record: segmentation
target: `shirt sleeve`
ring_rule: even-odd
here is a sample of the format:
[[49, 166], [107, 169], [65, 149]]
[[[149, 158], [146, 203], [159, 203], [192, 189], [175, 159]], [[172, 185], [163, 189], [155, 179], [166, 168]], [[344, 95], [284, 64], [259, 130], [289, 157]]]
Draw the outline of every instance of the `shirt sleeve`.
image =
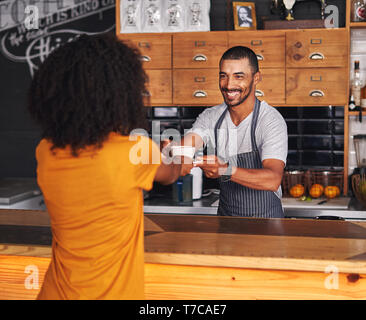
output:
[[262, 161], [266, 159], [277, 159], [281, 160], [286, 164], [288, 149], [288, 141], [287, 126], [285, 121], [279, 112], [276, 111], [268, 117], [266, 119], [263, 124], [262, 129], [261, 159]]
[[137, 139], [141, 153], [139, 155], [139, 160], [136, 165], [136, 169], [135, 173], [136, 181], [137, 186], [143, 189], [148, 191], [152, 189], [154, 180], [157, 170], [161, 163], [161, 155], [160, 150], [156, 143], [146, 137], [142, 136]]
[[191, 129], [186, 132], [185, 135], [192, 133], [199, 135], [203, 140], [204, 141], [204, 145], [206, 145], [210, 138], [210, 129], [212, 132], [212, 128], [210, 128], [211, 122], [212, 122], [210, 118], [210, 110], [206, 109], [198, 116]]

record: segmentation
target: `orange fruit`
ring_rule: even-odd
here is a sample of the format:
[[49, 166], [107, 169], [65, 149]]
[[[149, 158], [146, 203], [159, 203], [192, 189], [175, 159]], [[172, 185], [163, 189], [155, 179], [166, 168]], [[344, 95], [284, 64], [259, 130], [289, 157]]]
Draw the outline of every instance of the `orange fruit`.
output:
[[330, 199], [334, 198], [338, 196], [339, 196], [340, 192], [340, 189], [336, 186], [327, 186], [324, 191], [325, 196]]
[[301, 197], [304, 193], [305, 190], [303, 185], [299, 184], [297, 184], [291, 187], [290, 192], [291, 196], [297, 198], [297, 197]]
[[324, 188], [322, 185], [318, 184], [313, 184], [310, 189], [309, 192], [310, 196], [314, 198], [318, 198], [319, 197], [323, 194]]

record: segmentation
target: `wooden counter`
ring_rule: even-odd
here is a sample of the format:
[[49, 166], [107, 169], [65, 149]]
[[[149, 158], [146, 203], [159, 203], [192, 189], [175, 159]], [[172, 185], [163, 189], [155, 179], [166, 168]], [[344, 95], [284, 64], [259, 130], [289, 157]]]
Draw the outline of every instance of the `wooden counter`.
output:
[[[169, 215], [145, 214], [145, 223], [146, 299], [362, 299], [366, 298], [366, 223], [361, 222], [288, 219], [257, 219], [209, 216]], [[32, 299], [37, 295], [51, 256], [49, 223], [47, 213], [39, 211], [0, 210], [0, 281], [0, 299]], [[38, 286], [33, 276], [37, 273]], [[33, 239], [31, 245], [29, 239]]]

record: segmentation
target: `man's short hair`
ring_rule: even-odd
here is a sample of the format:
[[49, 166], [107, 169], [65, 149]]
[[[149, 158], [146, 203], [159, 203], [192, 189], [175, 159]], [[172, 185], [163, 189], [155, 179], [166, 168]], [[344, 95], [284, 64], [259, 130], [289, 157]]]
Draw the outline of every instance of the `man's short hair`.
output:
[[223, 60], [235, 60], [248, 59], [250, 65], [252, 69], [253, 74], [254, 74], [259, 71], [258, 62], [257, 56], [256, 55], [253, 50], [247, 47], [243, 46], [236, 46], [229, 49], [225, 52], [221, 58], [220, 62], [220, 66]]

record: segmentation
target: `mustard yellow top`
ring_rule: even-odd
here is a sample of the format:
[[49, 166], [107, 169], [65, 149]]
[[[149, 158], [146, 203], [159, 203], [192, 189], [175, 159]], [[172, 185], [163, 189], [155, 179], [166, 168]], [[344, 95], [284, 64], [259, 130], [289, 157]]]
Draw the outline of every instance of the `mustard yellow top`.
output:
[[70, 152], [70, 148], [50, 150], [51, 144], [43, 139], [36, 149], [38, 183], [43, 193], [50, 218], [53, 237], [51, 262], [37, 299], [144, 299], [143, 194], [141, 189], [150, 190], [161, 159], [159, 148], [147, 137], [137, 137], [131, 142], [129, 137], [111, 133], [101, 149], [87, 148], [81, 151], [78, 157], [73, 157]]

